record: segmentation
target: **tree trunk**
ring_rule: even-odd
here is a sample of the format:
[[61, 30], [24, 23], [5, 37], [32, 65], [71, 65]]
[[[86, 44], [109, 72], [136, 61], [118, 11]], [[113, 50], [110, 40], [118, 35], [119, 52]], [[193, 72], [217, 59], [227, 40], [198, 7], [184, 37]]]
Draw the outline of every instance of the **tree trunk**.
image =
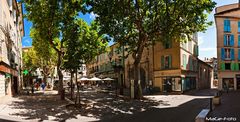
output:
[[[76, 68], [76, 75], [75, 86], [77, 83], [77, 74], [78, 72]], [[80, 99], [80, 93], [79, 95], [79, 99]], [[75, 87], [74, 86], [74, 88], [75, 88]], [[73, 88], [73, 90], [74, 90], [74, 89]], [[74, 92], [73, 93], [74, 95]], [[80, 102], [81, 101], [79, 101], [79, 102]]]
[[61, 66], [62, 59], [61, 61], [62, 56], [62, 52], [58, 52], [58, 56], [57, 69], [59, 79], [58, 84], [58, 94], [60, 95], [60, 99], [63, 100], [65, 99], [63, 85], [63, 75], [61, 69], [60, 65]]
[[134, 66], [134, 98], [137, 99], [141, 99], [142, 97], [141, 79], [140, 78], [140, 63], [141, 59], [145, 44], [146, 44], [148, 40], [147, 39], [147, 35], [143, 34], [140, 34], [139, 46], [136, 52], [134, 54], [133, 52]]
[[69, 99], [73, 99], [73, 78], [74, 72], [71, 72], [70, 87], [71, 91], [71, 98]]
[[142, 91], [140, 87], [139, 88], [140, 85], [138, 84], [141, 84], [140, 77], [139, 79], [140, 75], [140, 65], [139, 67], [140, 62], [139, 60], [139, 64], [136, 60], [135, 62], [137, 63], [134, 63], [134, 95], [135, 99], [141, 99], [142, 98], [142, 94], [141, 91]]

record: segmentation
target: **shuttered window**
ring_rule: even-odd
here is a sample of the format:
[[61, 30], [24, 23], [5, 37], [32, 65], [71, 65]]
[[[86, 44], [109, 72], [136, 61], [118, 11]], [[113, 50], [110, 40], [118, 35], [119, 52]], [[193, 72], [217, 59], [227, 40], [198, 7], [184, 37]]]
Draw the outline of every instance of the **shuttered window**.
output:
[[230, 32], [231, 31], [230, 20], [229, 19], [225, 19], [224, 22], [224, 32]]

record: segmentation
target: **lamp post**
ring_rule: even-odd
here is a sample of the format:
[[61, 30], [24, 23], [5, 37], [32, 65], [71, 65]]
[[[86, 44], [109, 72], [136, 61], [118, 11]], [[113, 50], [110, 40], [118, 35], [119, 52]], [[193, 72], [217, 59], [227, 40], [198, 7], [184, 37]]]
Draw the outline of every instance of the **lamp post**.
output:
[[[113, 50], [111, 50], [108, 55], [112, 68], [113, 68], [114, 72], [117, 72], [118, 74], [118, 78], [119, 80], [119, 75], [121, 70], [123, 70], [123, 67], [120, 63], [120, 61], [114, 62], [112, 62], [113, 52]], [[123, 85], [122, 81], [119, 83], [121, 83], [120, 88], [120, 94], [123, 95]], [[117, 95], [117, 89], [118, 83], [116, 80], [116, 97]], [[120, 79], [122, 80], [124, 79]]]

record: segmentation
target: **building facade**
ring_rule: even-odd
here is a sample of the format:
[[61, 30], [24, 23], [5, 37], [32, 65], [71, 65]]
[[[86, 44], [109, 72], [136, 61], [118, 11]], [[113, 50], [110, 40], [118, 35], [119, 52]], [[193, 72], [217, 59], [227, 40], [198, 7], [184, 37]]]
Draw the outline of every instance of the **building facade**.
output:
[[[185, 42], [175, 42], [175, 41], [165, 44], [159, 42], [152, 46], [147, 47], [144, 49], [140, 63], [140, 75], [141, 85], [144, 90], [148, 84], [148, 83], [152, 82], [153, 86], [161, 92], [182, 92], [193, 89], [202, 88], [208, 88], [203, 85], [198, 86], [198, 82], [208, 79], [200, 79], [199, 75], [198, 54], [198, 47], [197, 36], [196, 34], [192, 36], [192, 40]], [[101, 54], [95, 58], [95, 60], [87, 65], [88, 71], [87, 75], [91, 77], [94, 76], [98, 76], [102, 78], [108, 77], [113, 78], [119, 81], [119, 83], [126, 87], [130, 87], [130, 81], [134, 79], [133, 60], [130, 54], [124, 61], [121, 57], [126, 56], [127, 52], [122, 51], [124, 47], [120, 47], [120, 46], [116, 44], [109, 47], [111, 51], [106, 53]], [[203, 62], [200, 64], [209, 68], [207, 64]], [[208, 87], [210, 86], [210, 81], [204, 81], [209, 83]]]
[[198, 78], [199, 82], [197, 82], [197, 89], [206, 89], [213, 88], [211, 87], [214, 80], [213, 81], [214, 77], [213, 78], [214, 74], [214, 71], [212, 66], [205, 62], [201, 60], [198, 60]]
[[238, 3], [234, 4], [233, 4], [217, 7], [215, 10], [215, 20], [217, 32], [217, 47], [218, 67], [218, 73], [219, 89], [230, 88], [228, 89], [233, 90], [240, 89], [240, 71], [239, 67], [240, 63], [240, 16], [239, 18], [240, 11], [240, 7]]
[[211, 80], [211, 88], [215, 88], [214, 89], [218, 88], [218, 83], [219, 85], [218, 80], [218, 67], [217, 58], [213, 57], [214, 58], [205, 58], [204, 61], [206, 63], [212, 67], [213, 69], [213, 80]]
[[22, 82], [20, 82], [22, 78], [21, 74], [22, 58], [22, 37], [24, 36], [24, 32], [22, 4], [17, 2], [16, 0], [1, 0], [0, 5], [0, 96], [17, 94], [19, 90], [22, 85]]

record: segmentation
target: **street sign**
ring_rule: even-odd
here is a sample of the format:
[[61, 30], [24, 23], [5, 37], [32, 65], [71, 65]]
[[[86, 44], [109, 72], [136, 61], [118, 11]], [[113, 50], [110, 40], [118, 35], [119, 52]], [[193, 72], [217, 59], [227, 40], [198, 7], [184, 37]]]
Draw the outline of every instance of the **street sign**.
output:
[[28, 70], [24, 70], [23, 73], [25, 75], [27, 75], [29, 73]]

